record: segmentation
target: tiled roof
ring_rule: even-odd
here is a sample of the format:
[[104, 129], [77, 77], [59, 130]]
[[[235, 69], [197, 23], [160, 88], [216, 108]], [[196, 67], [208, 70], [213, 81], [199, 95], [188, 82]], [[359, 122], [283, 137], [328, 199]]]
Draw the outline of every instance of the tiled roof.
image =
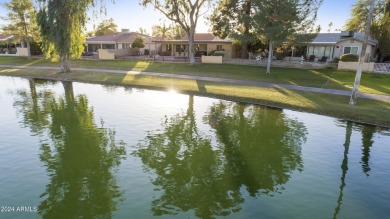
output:
[[[194, 37], [194, 41], [197, 42], [232, 42], [232, 40], [228, 38], [224, 39], [220, 39], [220, 38], [215, 36], [210, 33], [195, 33]], [[162, 39], [160, 40], [156, 40], [154, 41], [173, 42], [188, 42], [188, 40], [189, 40], [187, 35], [185, 35], [185, 36], [178, 40], [166, 40]]]
[[109, 42], [114, 43], [112, 42], [119, 43], [131, 43], [133, 42], [135, 38], [140, 37], [144, 40], [144, 43], [150, 43], [155, 40], [159, 40], [162, 38], [157, 38], [142, 34], [134, 32], [117, 32], [117, 33], [105, 35], [101, 36], [93, 37], [86, 39], [87, 44], [88, 43], [97, 42]]
[[[319, 44], [323, 43], [324, 44], [335, 44], [342, 41], [350, 39], [354, 39], [359, 41], [363, 41], [364, 39], [364, 33], [354, 33], [354, 36], [352, 37], [342, 37], [342, 34], [340, 33], [319, 33], [316, 37], [311, 43], [315, 44]], [[378, 44], [378, 41], [370, 37], [369, 38], [369, 44], [375, 45]]]
[[[232, 40], [228, 38], [227, 38], [223, 40], [218, 37], [215, 36], [210, 33], [196, 33], [194, 36], [194, 41], [225, 41], [229, 42]], [[181, 39], [180, 40], [184, 41], [188, 41], [188, 36], [186, 35]]]
[[8, 39], [12, 37], [14, 35], [8, 34], [0, 34], [0, 41], [3, 41]]

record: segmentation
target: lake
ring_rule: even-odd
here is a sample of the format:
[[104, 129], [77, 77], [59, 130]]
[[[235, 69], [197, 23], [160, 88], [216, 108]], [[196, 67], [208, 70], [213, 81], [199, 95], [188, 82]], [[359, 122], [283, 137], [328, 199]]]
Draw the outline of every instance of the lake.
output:
[[28, 79], [0, 76], [0, 190], [1, 218], [223, 218], [388, 218], [390, 214], [390, 129], [365, 125], [324, 116], [191, 95], [179, 94], [174, 91], [159, 91], [128, 87]]

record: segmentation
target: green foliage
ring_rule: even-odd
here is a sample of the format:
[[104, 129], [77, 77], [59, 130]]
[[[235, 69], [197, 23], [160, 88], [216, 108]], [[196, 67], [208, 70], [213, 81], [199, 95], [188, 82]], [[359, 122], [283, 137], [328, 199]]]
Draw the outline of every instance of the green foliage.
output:
[[256, 36], [252, 33], [254, 32], [253, 25], [253, 19], [254, 15], [253, 4], [254, 1], [250, 0], [245, 1], [229, 0], [220, 0], [212, 13], [209, 18], [208, 18], [212, 25], [212, 30], [213, 34], [222, 38], [230, 37], [242, 42], [241, 54], [241, 58], [246, 58], [248, 50], [248, 43], [256, 41]]
[[340, 61], [347, 62], [357, 62], [359, 60], [359, 56], [352, 54], [345, 54], [340, 57]]
[[100, 36], [110, 34], [116, 33], [117, 31], [117, 26], [112, 18], [109, 19], [105, 20], [104, 20], [98, 25], [95, 32], [95, 36]]
[[207, 55], [210, 56], [224, 56], [224, 54], [223, 50], [212, 50], [210, 51], [209, 51]]
[[95, 5], [95, 0], [78, 0], [54, 1], [38, 0], [39, 6], [39, 10], [37, 18], [37, 21], [39, 25], [42, 38], [42, 48], [47, 58], [48, 57], [59, 57], [62, 61], [62, 71], [67, 72], [71, 71], [70, 66], [70, 58], [80, 58], [84, 48], [85, 35], [83, 34], [87, 18], [87, 12], [90, 6]]
[[[378, 40], [379, 44], [379, 49], [383, 59], [386, 56], [390, 56], [390, 18], [389, 14], [390, 8], [390, 0], [378, 0], [375, 5], [373, 13], [373, 18], [371, 27], [370, 31], [372, 37]], [[356, 4], [354, 4], [351, 12], [352, 16], [347, 22], [345, 26], [346, 30], [351, 30], [359, 32], [364, 32], [367, 18], [368, 12], [367, 8], [369, 7], [370, 1], [364, 0], [358, 0]]]
[[[254, 22], [254, 27], [259, 35], [269, 43], [269, 51], [273, 51], [273, 45], [279, 45], [289, 40], [296, 38], [296, 36], [305, 32], [313, 26], [317, 15], [317, 11], [323, 0], [287, 0], [283, 1], [265, 0], [252, 0], [254, 5], [255, 15], [253, 20]], [[271, 57], [272, 52], [269, 54], [266, 73], [270, 73]]]
[[145, 46], [143, 39], [140, 37], [136, 37], [138, 38], [135, 38], [131, 45], [132, 48], [144, 48]]
[[207, 11], [203, 11], [205, 5], [211, 1], [209, 0], [155, 0], [141, 0], [140, 4], [144, 6], [151, 5], [157, 10], [161, 12], [168, 19], [172, 21], [181, 26], [186, 33], [188, 37], [189, 41], [189, 50], [190, 64], [193, 65], [195, 64], [195, 56], [194, 37], [195, 31], [199, 17]]
[[341, 58], [337, 57], [333, 59], [330, 63], [335, 63], [335, 64], [339, 63], [340, 59]]
[[274, 44], [279, 44], [284, 42], [288, 39], [294, 37], [298, 33], [303, 33], [313, 26], [317, 15], [317, 11], [323, 0], [298, 0], [300, 1], [292, 0], [283, 1], [263, 0], [253, 0], [255, 6], [254, 8], [256, 12], [254, 17], [255, 27], [258, 34], [262, 35], [265, 39], [273, 41]]
[[[366, 23], [368, 15], [368, 9], [370, 4], [370, 0], [358, 0], [353, 6], [352, 10], [351, 11], [351, 16], [348, 20], [344, 27], [347, 30], [358, 32], [363, 32], [365, 31]], [[373, 15], [374, 21], [378, 19], [382, 16], [386, 2], [386, 0], [377, 0], [374, 7]]]
[[164, 23], [160, 25], [154, 25], [152, 28], [152, 36], [157, 37], [161, 37], [165, 39], [175, 39], [177, 40], [182, 38], [186, 34], [184, 29], [179, 25], [175, 24], [167, 26]]
[[[36, 23], [36, 13], [34, 10], [34, 6], [32, 0], [13, 0], [3, 4], [4, 8], [8, 10], [7, 17], [1, 17], [1, 19], [9, 23], [3, 27], [4, 31], [13, 35], [13, 41], [16, 42], [25, 41], [29, 50], [30, 48], [30, 41], [39, 41], [39, 32], [38, 27]], [[29, 52], [29, 58], [31, 58], [31, 54], [30, 49]]]
[[282, 51], [277, 51], [275, 54], [277, 60], [282, 60], [286, 57], [286, 53]]

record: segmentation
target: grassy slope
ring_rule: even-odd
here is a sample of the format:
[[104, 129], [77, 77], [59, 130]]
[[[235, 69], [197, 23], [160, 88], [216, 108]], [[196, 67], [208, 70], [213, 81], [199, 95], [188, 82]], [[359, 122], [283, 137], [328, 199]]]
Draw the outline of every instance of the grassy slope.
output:
[[[29, 70], [13, 70], [0, 69], [0, 75], [31, 76], [42, 78], [122, 85], [132, 85], [162, 89], [173, 88], [184, 93], [195, 93], [200, 95], [220, 97], [241, 101], [258, 103], [333, 116], [340, 118], [372, 123], [386, 126], [390, 126], [390, 102], [360, 99], [357, 106], [351, 107], [347, 104], [349, 97], [288, 90], [284, 89], [264, 88], [249, 86], [234, 86], [226, 84], [220, 84], [189, 80], [162, 78], [137, 75], [130, 75], [84, 72], [76, 72], [68, 74], [60, 74], [55, 71]], [[264, 69], [256, 66], [218, 65], [206, 64], [201, 64], [193, 66], [181, 63], [172, 64], [126, 61], [115, 61], [80, 60], [71, 62], [73, 67], [131, 70], [185, 74], [262, 81], [316, 87], [347, 90], [352, 86], [355, 72], [328, 70], [314, 70], [273, 68], [271, 75], [263, 74]], [[362, 80], [361, 92], [390, 95], [390, 75], [364, 74]], [[40, 59], [31, 61], [21, 58], [0, 57], [0, 64], [59, 66], [59, 64]]]

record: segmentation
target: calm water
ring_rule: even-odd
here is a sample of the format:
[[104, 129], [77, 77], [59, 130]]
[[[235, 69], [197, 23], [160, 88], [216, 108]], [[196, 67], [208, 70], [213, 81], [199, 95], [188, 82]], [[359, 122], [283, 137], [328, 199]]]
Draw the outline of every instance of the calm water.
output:
[[119, 87], [65, 82], [55, 82], [5, 77], [0, 77], [0, 192], [1, 218], [150, 218], [156, 216], [163, 218], [216, 218], [220, 217], [239, 218], [390, 218], [390, 131], [382, 128], [357, 124], [328, 117], [243, 104], [221, 100], [166, 92]]

